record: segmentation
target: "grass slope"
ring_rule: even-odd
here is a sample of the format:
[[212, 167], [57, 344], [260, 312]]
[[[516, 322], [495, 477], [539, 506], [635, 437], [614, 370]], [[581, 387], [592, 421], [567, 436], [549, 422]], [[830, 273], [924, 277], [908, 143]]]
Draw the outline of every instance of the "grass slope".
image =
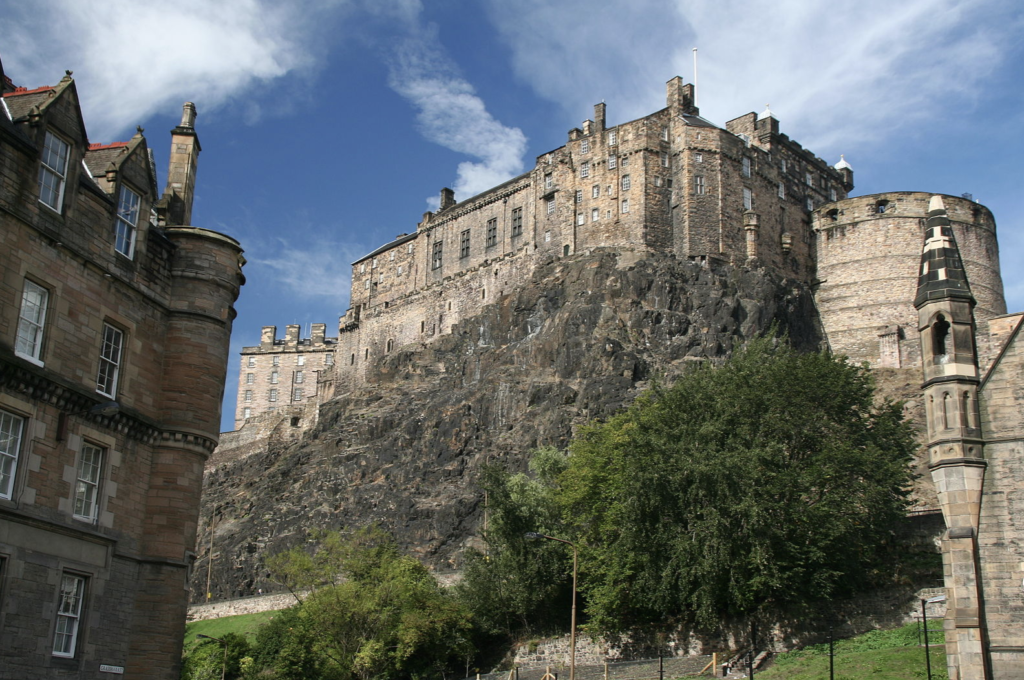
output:
[[[920, 641], [918, 624], [909, 624], [901, 628], [885, 631], [874, 631], [835, 643], [834, 671], [836, 680], [906, 680], [927, 677], [924, 648]], [[759, 680], [821, 680], [829, 677], [828, 643], [778, 655], [770, 669], [756, 675]], [[931, 676], [933, 680], [948, 680], [945, 662], [943, 631], [933, 628], [941, 622], [929, 622], [929, 641], [931, 645]]]
[[266, 611], [251, 614], [239, 615], [191, 622], [186, 625], [185, 637], [184, 641], [186, 647], [195, 640], [197, 633], [219, 638], [228, 633], [235, 633], [245, 635], [252, 642], [259, 627], [279, 612], [273, 611]]

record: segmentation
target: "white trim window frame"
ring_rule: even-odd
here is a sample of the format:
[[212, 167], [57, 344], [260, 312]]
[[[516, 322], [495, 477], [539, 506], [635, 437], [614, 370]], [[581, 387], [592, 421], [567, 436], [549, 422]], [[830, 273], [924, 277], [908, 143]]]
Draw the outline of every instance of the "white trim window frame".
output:
[[46, 130], [38, 177], [39, 195], [39, 202], [61, 214], [65, 190], [70, 149], [70, 144], [51, 132]]
[[0, 409], [0, 499], [9, 500], [13, 498], [20, 449], [25, 427], [25, 418]]
[[103, 463], [103, 449], [87, 442], [83, 442], [78, 458], [73, 515], [77, 519], [89, 522], [94, 524], [98, 516], [100, 483]]
[[116, 396], [124, 343], [124, 333], [119, 329], [105, 322], [103, 330], [103, 335], [97, 379], [97, 392], [112, 399]]
[[116, 224], [115, 250], [120, 254], [130, 259], [134, 256], [138, 219], [141, 203], [141, 196], [122, 184], [119, 194]]
[[48, 306], [49, 291], [45, 288], [25, 278], [15, 344], [15, 354], [20, 357], [40, 366], [44, 365], [41, 359], [46, 311]]
[[73, 658], [76, 651], [87, 578], [75, 574], [63, 573], [61, 581], [52, 655], [56, 657]]

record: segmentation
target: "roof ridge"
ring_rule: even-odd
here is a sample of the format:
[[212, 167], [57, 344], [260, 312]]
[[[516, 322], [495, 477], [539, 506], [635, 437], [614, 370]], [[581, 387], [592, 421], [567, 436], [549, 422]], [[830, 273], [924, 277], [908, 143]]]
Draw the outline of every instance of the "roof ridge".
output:
[[119, 142], [113, 142], [105, 144], [99, 143], [90, 143], [88, 149], [91, 151], [110, 148], [114, 148], [125, 147], [129, 145], [129, 142], [125, 141], [121, 141]]
[[18, 86], [13, 91], [2, 94], [4, 97], [8, 97], [29, 94], [37, 93], [49, 90], [54, 91], [56, 86], [44, 86], [29, 90], [28, 88]]

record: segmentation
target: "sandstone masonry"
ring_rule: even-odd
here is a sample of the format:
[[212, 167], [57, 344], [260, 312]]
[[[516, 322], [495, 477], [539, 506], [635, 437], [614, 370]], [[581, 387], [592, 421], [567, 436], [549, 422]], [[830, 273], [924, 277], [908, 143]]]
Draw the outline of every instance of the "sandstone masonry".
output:
[[89, 144], [70, 71], [55, 87], [16, 89], [0, 68], [3, 105], [0, 111], [0, 659], [0, 678], [110, 678], [101, 665], [130, 677], [177, 679], [204, 464], [218, 441], [219, 414], [235, 300], [243, 283], [241, 247], [231, 237], [188, 225], [199, 148], [193, 104], [185, 104], [181, 124], [171, 131], [172, 153], [168, 185], [162, 196], [157, 192], [155, 170], [142, 129], [126, 143]]

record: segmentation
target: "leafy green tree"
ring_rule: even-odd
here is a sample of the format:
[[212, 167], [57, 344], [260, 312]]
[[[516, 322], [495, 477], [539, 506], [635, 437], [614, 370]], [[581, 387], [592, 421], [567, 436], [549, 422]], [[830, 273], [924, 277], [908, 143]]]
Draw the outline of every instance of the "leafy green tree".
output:
[[530, 541], [524, 538], [525, 532], [537, 532], [559, 536], [565, 531], [558, 501], [558, 478], [568, 466], [566, 455], [551, 446], [534, 451], [529, 462], [530, 474], [513, 474], [494, 466], [484, 468], [481, 482], [487, 493], [488, 525], [485, 537], [487, 552], [468, 551], [461, 581], [456, 588], [457, 595], [473, 613], [476, 624], [488, 633], [509, 636], [549, 632], [567, 624], [571, 591], [571, 557], [567, 560], [564, 545], [548, 541]]
[[[318, 547], [312, 553], [300, 547], [268, 558], [267, 565], [275, 577], [302, 598], [297, 621], [291, 626], [290, 635], [284, 635], [273, 667], [283, 679], [316, 667], [321, 677], [356, 678], [438, 677], [446, 668], [462, 661], [471, 653], [469, 615], [450, 594], [442, 590], [427, 569], [416, 560], [400, 553], [392, 538], [376, 528], [365, 528], [346, 537], [335, 531], [318, 535]], [[308, 658], [311, 651], [319, 658]]]
[[895, 402], [876, 403], [869, 370], [826, 354], [798, 354], [782, 339], [767, 337], [752, 341], [719, 368], [703, 367], [681, 377], [671, 388], [653, 390], [607, 422], [586, 427], [572, 444], [569, 468], [560, 478], [564, 516], [582, 545], [580, 574], [593, 625], [607, 631], [635, 624], [687, 620], [712, 627], [721, 617], [794, 606], [846, 593], [879, 577], [893, 529], [904, 515], [912, 479], [909, 464], [914, 446], [913, 433]]
[[219, 638], [226, 644], [210, 639], [197, 639], [184, 651], [181, 675], [182, 680], [221, 680], [223, 670], [226, 680], [236, 680], [242, 677], [241, 659], [250, 653], [250, 647], [245, 637], [236, 633], [227, 633]]

